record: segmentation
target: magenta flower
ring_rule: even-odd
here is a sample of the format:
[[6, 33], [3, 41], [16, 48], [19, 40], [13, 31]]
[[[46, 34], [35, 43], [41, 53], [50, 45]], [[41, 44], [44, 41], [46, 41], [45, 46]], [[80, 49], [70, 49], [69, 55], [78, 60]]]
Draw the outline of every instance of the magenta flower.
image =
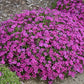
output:
[[2, 59], [1, 63], [0, 61], [1, 64], [5, 64], [5, 61]]
[[0, 76], [2, 76], [2, 73], [0, 71]]
[[43, 44], [44, 43], [39, 43], [39, 47], [40, 45], [42, 48]]
[[64, 78], [64, 74], [59, 74], [59, 78], [63, 80]]

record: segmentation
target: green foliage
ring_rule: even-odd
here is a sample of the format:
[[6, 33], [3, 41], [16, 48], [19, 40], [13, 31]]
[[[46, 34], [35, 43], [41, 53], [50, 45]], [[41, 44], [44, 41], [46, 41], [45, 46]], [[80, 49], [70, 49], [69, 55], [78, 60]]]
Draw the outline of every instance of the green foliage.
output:
[[56, 4], [58, 0], [55, 0], [52, 4], [51, 3], [52, 7], [51, 9], [52, 9], [56, 8]]
[[22, 84], [19, 82], [19, 78], [17, 77], [15, 72], [12, 72], [5, 66], [1, 67], [0, 66], [0, 71], [2, 74], [0, 77], [0, 84]]
[[44, 58], [48, 61], [51, 60], [51, 57], [49, 55]]

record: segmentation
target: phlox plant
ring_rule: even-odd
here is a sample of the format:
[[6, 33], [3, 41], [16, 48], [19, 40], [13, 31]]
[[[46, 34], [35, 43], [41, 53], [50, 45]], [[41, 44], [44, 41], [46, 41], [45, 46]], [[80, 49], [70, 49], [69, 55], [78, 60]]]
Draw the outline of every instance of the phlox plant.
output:
[[[73, 15], [69, 12], [66, 12], [60, 11], [56, 9], [52, 9], [48, 8], [44, 9], [45, 8], [41, 8], [37, 10], [34, 9], [30, 11], [28, 10], [24, 10], [23, 13], [17, 14], [12, 18], [14, 19], [9, 19], [0, 23], [0, 63], [2, 64], [6, 64], [9, 66], [10, 70], [17, 72], [16, 73], [19, 77], [20, 78], [24, 80], [26, 79], [27, 80], [31, 78], [35, 78], [39, 76], [40, 77], [44, 80], [48, 80], [48, 84], [52, 84], [52, 80], [56, 79], [58, 77], [63, 80], [66, 76], [70, 76], [75, 77], [75, 74], [78, 73], [83, 73], [84, 57], [84, 27], [82, 23], [80, 22], [83, 22], [83, 20], [80, 21], [77, 16]], [[58, 0], [60, 1], [62, 0]]]

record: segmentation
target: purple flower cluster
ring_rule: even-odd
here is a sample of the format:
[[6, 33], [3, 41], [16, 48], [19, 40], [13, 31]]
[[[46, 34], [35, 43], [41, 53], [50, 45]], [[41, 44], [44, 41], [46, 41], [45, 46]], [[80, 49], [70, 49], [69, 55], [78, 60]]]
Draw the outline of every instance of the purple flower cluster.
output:
[[73, 18], [75, 15], [84, 27], [84, 1], [82, 0], [58, 0], [57, 3], [56, 9], [58, 9], [63, 12], [70, 13], [72, 16]]
[[[49, 84], [52, 84], [52, 80], [56, 79], [58, 76], [60, 79], [64, 79], [65, 76], [70, 76], [74, 77], [77, 72], [81, 73], [83, 72], [84, 58], [84, 27], [82, 23], [80, 23], [80, 21], [73, 13], [73, 17], [70, 12], [63, 12], [56, 9], [51, 9], [47, 8], [45, 9], [41, 8], [37, 10], [31, 10], [33, 11], [25, 10], [22, 12], [24, 13], [16, 14], [13, 19], [10, 19], [6, 21], [1, 22], [0, 25], [0, 63], [3, 64], [8, 64], [11, 70], [16, 72], [19, 77], [24, 80], [25, 79], [35, 78], [38, 76], [39, 76], [44, 80], [48, 80], [49, 82]], [[82, 20], [81, 20], [82, 22], [84, 21]], [[58, 0], [60, 1], [62, 0]]]

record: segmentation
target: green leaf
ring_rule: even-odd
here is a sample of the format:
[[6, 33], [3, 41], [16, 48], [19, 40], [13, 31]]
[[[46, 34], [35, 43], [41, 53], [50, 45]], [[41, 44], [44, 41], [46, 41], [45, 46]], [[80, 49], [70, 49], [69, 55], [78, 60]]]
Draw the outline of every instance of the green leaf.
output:
[[51, 57], [49, 55], [44, 58], [48, 61], [51, 60]]

